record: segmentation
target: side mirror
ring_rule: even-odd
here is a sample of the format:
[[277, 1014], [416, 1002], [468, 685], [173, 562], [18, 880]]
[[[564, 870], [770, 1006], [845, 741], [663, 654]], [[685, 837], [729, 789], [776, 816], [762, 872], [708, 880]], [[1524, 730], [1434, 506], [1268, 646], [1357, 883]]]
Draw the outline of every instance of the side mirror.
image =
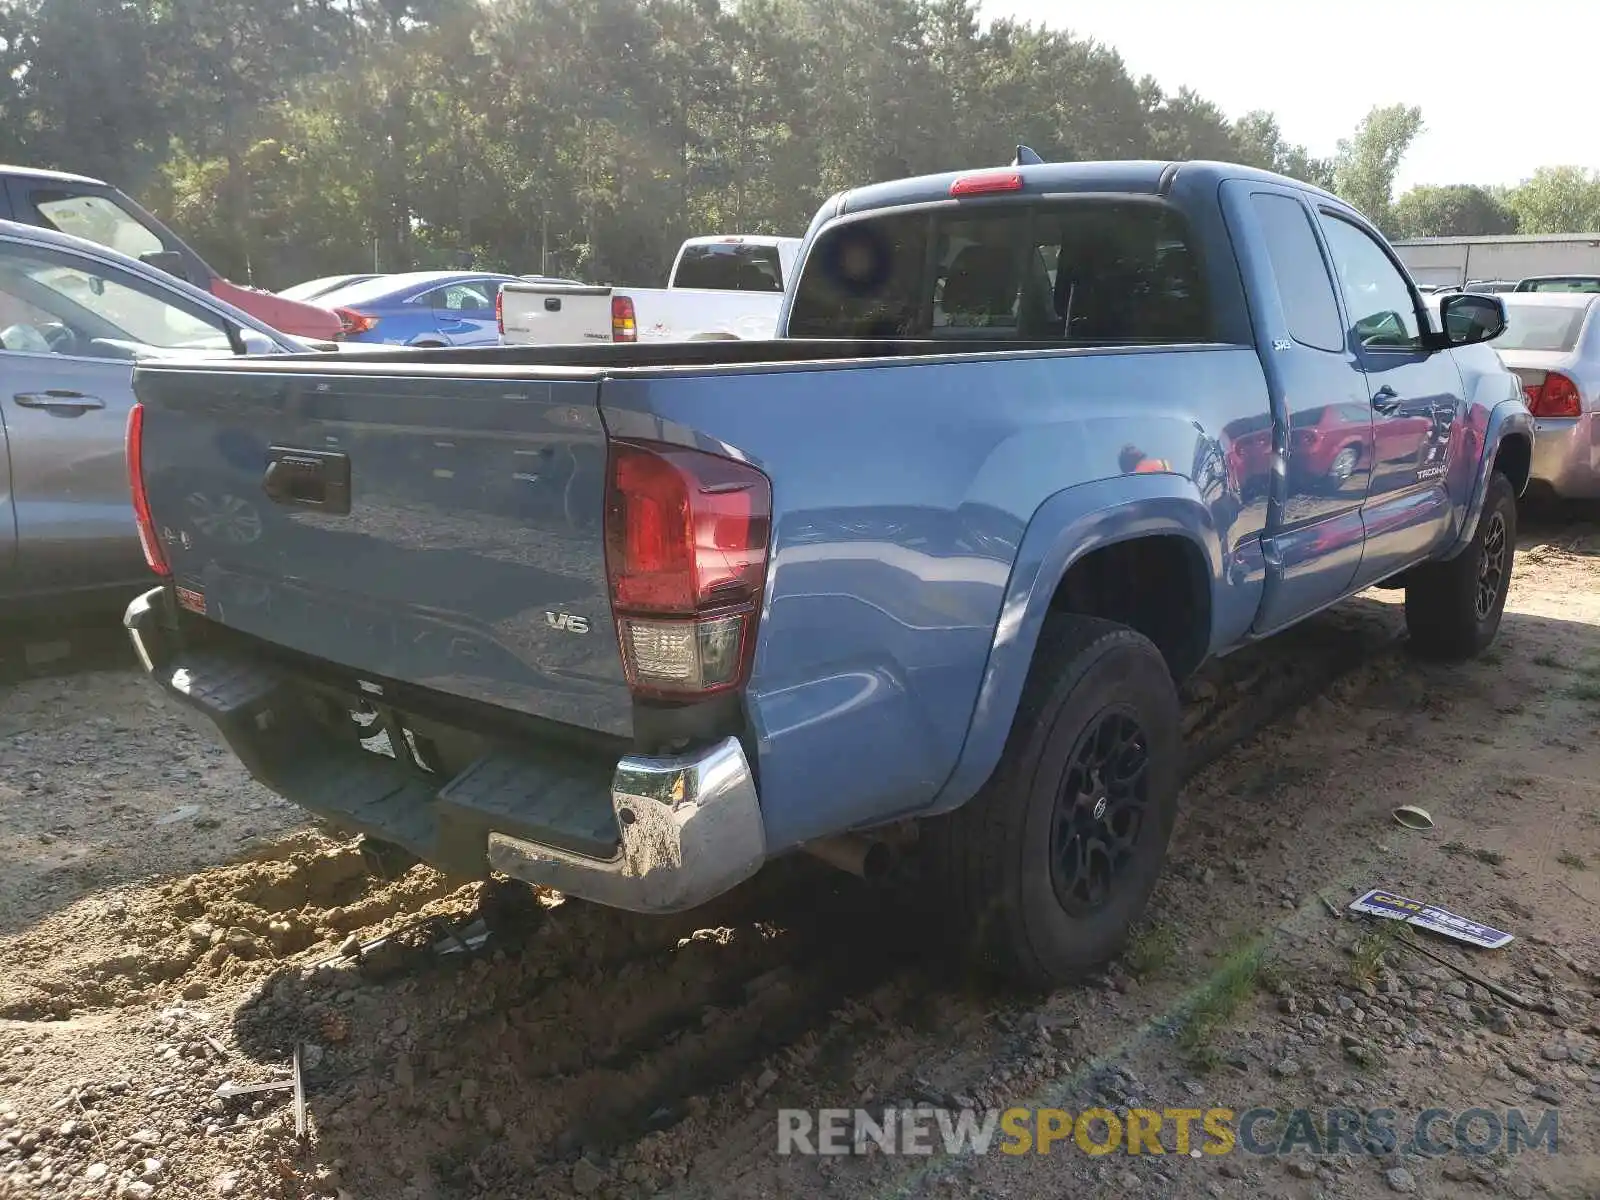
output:
[[185, 281], [189, 281], [184, 259], [181, 253], [169, 249], [140, 255], [140, 261], [151, 267], [165, 272]]
[[1459, 293], [1449, 295], [1441, 303], [1441, 324], [1445, 343], [1450, 347], [1471, 345], [1493, 340], [1501, 335], [1507, 327], [1507, 316], [1503, 301], [1494, 294]]

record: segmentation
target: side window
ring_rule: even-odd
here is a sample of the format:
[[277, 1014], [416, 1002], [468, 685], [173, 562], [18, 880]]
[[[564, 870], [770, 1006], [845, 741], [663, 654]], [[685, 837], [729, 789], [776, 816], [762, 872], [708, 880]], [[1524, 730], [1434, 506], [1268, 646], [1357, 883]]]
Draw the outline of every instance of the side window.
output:
[[222, 319], [174, 302], [146, 282], [89, 259], [0, 241], [0, 349], [96, 358], [133, 358], [141, 347], [229, 352], [232, 348]]
[[1329, 351], [1341, 351], [1346, 346], [1332, 283], [1305, 206], [1291, 197], [1272, 193], [1253, 193], [1249, 199], [1266, 245], [1291, 338], [1307, 346]]
[[439, 289], [432, 294], [433, 307], [453, 311], [470, 311], [491, 308], [493, 303], [478, 285], [458, 284]]
[[44, 220], [62, 232], [98, 243], [134, 258], [163, 251], [164, 247], [158, 236], [113, 200], [104, 196], [79, 194], [56, 190], [37, 189], [30, 193], [29, 198]]
[[1352, 325], [1352, 333], [1365, 349], [1415, 350], [1421, 347], [1421, 328], [1415, 300], [1408, 282], [1377, 242], [1361, 228], [1326, 211], [1319, 216], [1343, 290]]

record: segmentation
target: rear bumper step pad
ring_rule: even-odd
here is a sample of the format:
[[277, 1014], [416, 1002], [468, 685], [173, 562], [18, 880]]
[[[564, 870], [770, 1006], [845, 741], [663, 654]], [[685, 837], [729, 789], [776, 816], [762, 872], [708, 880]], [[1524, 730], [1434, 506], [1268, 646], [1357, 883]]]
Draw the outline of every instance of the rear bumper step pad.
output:
[[164, 690], [212, 720], [254, 778], [295, 804], [347, 828], [399, 845], [446, 873], [479, 878], [491, 870], [610, 906], [641, 912], [675, 912], [699, 905], [753, 875], [766, 858], [764, 828], [752, 773], [739, 740], [731, 737], [696, 753], [670, 757], [624, 756], [612, 766], [571, 755], [528, 752], [518, 747], [496, 748], [447, 781], [339, 738], [311, 716], [304, 689], [274, 667], [226, 654], [186, 650], [167, 588], [156, 588], [132, 602], [123, 620], [142, 663]]

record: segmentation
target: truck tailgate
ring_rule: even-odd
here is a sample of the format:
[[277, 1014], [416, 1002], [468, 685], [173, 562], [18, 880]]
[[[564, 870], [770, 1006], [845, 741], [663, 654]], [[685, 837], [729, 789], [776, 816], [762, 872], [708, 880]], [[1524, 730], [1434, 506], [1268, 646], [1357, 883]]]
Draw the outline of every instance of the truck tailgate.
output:
[[345, 370], [286, 362], [268, 367], [210, 369], [199, 363], [153, 365], [136, 370], [134, 388], [143, 407], [143, 471], [153, 518], [184, 606], [228, 627], [339, 666], [372, 683], [395, 679], [595, 731], [628, 736], [633, 713], [610, 614], [602, 536], [607, 444], [598, 409], [598, 377], [446, 378], [401, 365], [349, 364]]

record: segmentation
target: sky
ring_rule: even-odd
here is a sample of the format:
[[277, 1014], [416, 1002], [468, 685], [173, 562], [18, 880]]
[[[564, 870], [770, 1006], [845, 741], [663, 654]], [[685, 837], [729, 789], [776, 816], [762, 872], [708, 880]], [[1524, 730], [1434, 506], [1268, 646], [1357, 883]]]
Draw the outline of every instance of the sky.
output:
[[1600, 0], [1450, 0], [1437, 6], [1397, 3], [1328, 5], [1296, 0], [982, 0], [984, 17], [1009, 17], [1069, 30], [1117, 49], [1134, 78], [1150, 73], [1168, 93], [1187, 85], [1234, 117], [1257, 108], [1274, 111], [1286, 139], [1327, 157], [1373, 106], [1404, 103], [1421, 107], [1424, 126], [1399, 168], [1396, 193], [1416, 184], [1514, 184], [1544, 165], [1600, 166]]

